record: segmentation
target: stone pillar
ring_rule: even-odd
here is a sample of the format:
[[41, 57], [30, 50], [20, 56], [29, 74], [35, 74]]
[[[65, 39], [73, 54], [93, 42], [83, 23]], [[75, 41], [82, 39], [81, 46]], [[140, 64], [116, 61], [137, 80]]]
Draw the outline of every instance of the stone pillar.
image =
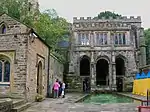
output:
[[116, 68], [115, 59], [115, 55], [113, 51], [112, 53], [112, 89], [115, 90], [116, 90]]
[[108, 32], [107, 39], [107, 43], [110, 44], [111, 44], [111, 34], [112, 33]]
[[95, 75], [94, 71], [95, 65], [94, 63], [91, 63], [91, 87], [94, 87], [95, 85]]
[[116, 90], [116, 64], [114, 63], [112, 63], [112, 89], [115, 90]]
[[111, 89], [113, 81], [112, 78], [112, 65], [110, 61], [109, 66], [109, 86]]
[[130, 32], [128, 32], [125, 34], [126, 40], [126, 45], [130, 45], [131, 43]]
[[92, 32], [90, 32], [90, 41], [91, 47], [94, 47], [94, 33]]
[[139, 33], [141, 34], [139, 34], [140, 38], [140, 66], [145, 66], [146, 64], [146, 45], [145, 45], [144, 32], [143, 34], [144, 30], [145, 29], [141, 28]]
[[95, 77], [96, 79], [95, 74], [95, 68], [94, 57], [94, 53], [92, 51], [91, 62], [91, 88], [95, 87]]

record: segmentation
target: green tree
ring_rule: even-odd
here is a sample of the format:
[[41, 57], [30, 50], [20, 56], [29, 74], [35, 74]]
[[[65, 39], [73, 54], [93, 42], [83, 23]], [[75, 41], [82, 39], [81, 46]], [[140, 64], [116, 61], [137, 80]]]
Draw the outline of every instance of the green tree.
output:
[[145, 30], [144, 31], [145, 42], [147, 47], [146, 48], [146, 52], [147, 64], [150, 64], [150, 28], [149, 28]]
[[116, 19], [117, 17], [121, 17], [122, 16], [118, 14], [110, 11], [106, 11], [104, 12], [100, 12], [97, 17], [94, 18], [97, 18], [102, 19], [102, 17], [106, 17], [104, 18], [109, 19], [109, 17], [113, 17], [111, 18]]
[[1, 5], [0, 9], [0, 13], [3, 13], [4, 12], [10, 15], [10, 16], [15, 18], [22, 22], [31, 26], [33, 25], [32, 23], [35, 18], [35, 16], [30, 14], [32, 13], [29, 11], [29, 4], [27, 0], [1, 0], [0, 3], [0, 7]]
[[5, 12], [9, 14], [9, 15], [14, 17], [18, 19], [20, 18], [20, 2], [19, 2], [15, 0], [1, 0], [0, 3], [1, 8], [0, 6], [0, 12]]
[[54, 9], [50, 10], [50, 9], [45, 11], [39, 15], [38, 22], [37, 20], [34, 24], [34, 27], [35, 29], [42, 38], [51, 46], [52, 46], [53, 50], [57, 49], [57, 43], [62, 40], [64, 39], [65, 35], [67, 35], [69, 33], [68, 28], [68, 22], [63, 18], [59, 17]]
[[66, 35], [69, 35], [68, 27], [69, 25], [67, 21], [63, 18], [58, 16], [57, 12], [53, 9], [49, 9], [44, 11], [45, 12], [39, 13], [41, 12], [37, 11], [34, 13], [29, 10], [29, 4], [27, 0], [1, 0], [0, 3], [0, 13], [5, 12], [11, 16], [19, 20], [24, 23], [33, 28], [46, 43], [52, 47], [52, 51], [55, 52], [56, 50], [58, 54], [59, 52], [58, 56], [64, 58], [64, 54], [58, 51], [61, 51], [61, 47], [60, 49], [56, 44], [62, 40], [66, 39]]

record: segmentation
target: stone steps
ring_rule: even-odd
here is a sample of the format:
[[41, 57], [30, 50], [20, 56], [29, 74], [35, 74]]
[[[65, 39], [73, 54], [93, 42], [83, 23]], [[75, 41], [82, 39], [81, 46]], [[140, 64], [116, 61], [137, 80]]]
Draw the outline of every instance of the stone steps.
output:
[[12, 109], [12, 112], [20, 112], [28, 108], [29, 106], [30, 108], [31, 103], [26, 103], [20, 106], [18, 106]]
[[30, 108], [31, 103], [28, 102], [27, 104], [25, 100], [16, 100], [18, 101], [13, 101], [13, 107], [11, 111], [12, 112], [20, 112], [28, 108], [29, 106]]
[[13, 106], [12, 107], [14, 108], [23, 104], [25, 104], [25, 100], [21, 99], [19, 100], [17, 100], [13, 101]]

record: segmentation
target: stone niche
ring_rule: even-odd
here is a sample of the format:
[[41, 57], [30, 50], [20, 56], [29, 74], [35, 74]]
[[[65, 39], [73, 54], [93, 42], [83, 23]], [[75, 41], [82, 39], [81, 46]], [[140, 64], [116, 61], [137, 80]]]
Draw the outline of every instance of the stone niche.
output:
[[11, 99], [7, 98], [5, 99], [0, 99], [0, 112], [11, 112], [13, 101]]

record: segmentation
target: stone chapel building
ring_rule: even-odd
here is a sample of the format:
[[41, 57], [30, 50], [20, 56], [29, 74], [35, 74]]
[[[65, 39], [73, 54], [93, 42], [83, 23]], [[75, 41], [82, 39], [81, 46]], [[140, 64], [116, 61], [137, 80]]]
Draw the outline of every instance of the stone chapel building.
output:
[[32, 29], [21, 23], [6, 14], [1, 14], [0, 17], [0, 95], [5, 96], [17, 98], [23, 98], [29, 100], [35, 100], [35, 96], [38, 94], [45, 96], [47, 95], [47, 86], [49, 71], [49, 54], [50, 49], [49, 47]]
[[123, 17], [115, 19], [111, 18], [107, 19], [103, 18], [101, 19], [88, 17], [88, 18], [82, 17], [78, 19], [77, 17], [73, 18], [72, 33], [70, 53], [69, 73], [67, 76], [67, 80], [69, 84], [69, 90], [76, 91], [85, 91], [84, 85], [86, 84], [88, 90], [93, 90], [91, 91], [97, 90], [120, 91], [128, 91], [132, 90], [132, 84], [135, 74], [140, 66], [146, 65], [146, 56], [144, 42], [143, 29], [141, 26], [141, 17], [129, 17], [131, 18]]

